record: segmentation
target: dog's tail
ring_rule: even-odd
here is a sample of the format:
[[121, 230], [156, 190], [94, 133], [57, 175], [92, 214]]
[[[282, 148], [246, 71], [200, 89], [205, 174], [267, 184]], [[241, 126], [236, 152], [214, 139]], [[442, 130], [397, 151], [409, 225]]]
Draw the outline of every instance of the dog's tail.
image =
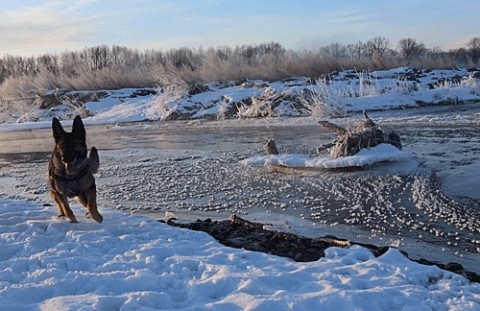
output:
[[94, 147], [92, 147], [89, 154], [88, 158], [89, 170], [92, 174], [94, 174], [98, 172], [99, 164], [99, 157], [97, 149]]

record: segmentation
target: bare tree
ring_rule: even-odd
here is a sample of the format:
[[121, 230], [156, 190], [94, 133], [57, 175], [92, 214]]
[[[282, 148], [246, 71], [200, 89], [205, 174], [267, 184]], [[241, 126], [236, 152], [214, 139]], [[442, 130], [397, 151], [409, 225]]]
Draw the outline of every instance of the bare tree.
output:
[[101, 46], [97, 46], [89, 48], [87, 52], [89, 56], [91, 62], [91, 66], [92, 70], [100, 70], [107, 66], [107, 62], [108, 48], [105, 44]]
[[463, 67], [468, 66], [470, 56], [469, 55], [469, 51], [465, 48], [458, 48], [460, 49], [450, 50], [448, 53], [449, 55], [453, 60], [457, 67], [458, 66]]
[[354, 59], [360, 60], [361, 59], [364, 57], [366, 48], [366, 44], [360, 41], [356, 42], [358, 43], [348, 45], [347, 48], [347, 53]]
[[365, 51], [367, 56], [371, 58], [375, 67], [380, 68], [385, 68], [385, 55], [388, 49], [389, 44], [389, 40], [384, 37], [375, 37], [367, 42], [365, 45]]
[[401, 56], [408, 62], [406, 63], [411, 63], [411, 62], [425, 53], [426, 51], [425, 45], [422, 43], [417, 43], [416, 39], [410, 38], [405, 38], [398, 41], [398, 48]]
[[7, 74], [6, 70], [4, 66], [4, 62], [1, 58], [0, 61], [0, 85], [1, 85], [3, 81], [4, 81], [7, 76]]
[[329, 45], [322, 48], [321, 47], [321, 52], [326, 54], [327, 55], [332, 57], [337, 61], [341, 59], [341, 58], [345, 58], [347, 54], [347, 48], [343, 45], [337, 42], [334, 42]]
[[480, 57], [480, 37], [473, 37], [467, 44], [468, 49], [469, 47], [469, 52], [471, 60], [475, 66], [476, 65], [477, 65], [479, 61]]
[[263, 43], [255, 47], [256, 53], [263, 56], [270, 55], [278, 57], [284, 55], [286, 51], [285, 49], [280, 43], [276, 42], [272, 42], [268, 43]]
[[120, 46], [115, 45], [113, 46], [112, 47], [111, 52], [113, 60], [113, 65], [118, 67], [119, 66], [122, 64], [124, 56], [123, 52], [124, 48]]
[[384, 37], [375, 37], [367, 42], [366, 44], [366, 48], [367, 52], [373, 56], [374, 55], [383, 55], [387, 49], [389, 45], [389, 40]]
[[58, 57], [57, 55], [53, 55], [45, 54], [38, 57], [37, 56], [37, 61], [39, 69], [37, 70], [41, 71], [45, 71], [56, 74], [59, 70]]

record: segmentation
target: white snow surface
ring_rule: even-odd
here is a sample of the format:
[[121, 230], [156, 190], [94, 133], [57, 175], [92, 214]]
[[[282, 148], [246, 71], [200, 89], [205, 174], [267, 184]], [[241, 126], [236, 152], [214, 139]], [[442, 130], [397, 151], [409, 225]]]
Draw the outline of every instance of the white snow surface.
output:
[[99, 224], [83, 219], [75, 225], [56, 219], [50, 208], [33, 203], [0, 199], [0, 297], [2, 310], [164, 310], [173, 309], [196, 310], [412, 310], [480, 310], [480, 286], [469, 282], [461, 276], [442, 270], [435, 266], [424, 266], [409, 260], [393, 247], [376, 259], [367, 248], [356, 246], [346, 249], [332, 247], [327, 250], [324, 258], [314, 262], [301, 263], [267, 254], [222, 246], [207, 234], [168, 226], [145, 216], [131, 215], [112, 210], [104, 211], [105, 221]]

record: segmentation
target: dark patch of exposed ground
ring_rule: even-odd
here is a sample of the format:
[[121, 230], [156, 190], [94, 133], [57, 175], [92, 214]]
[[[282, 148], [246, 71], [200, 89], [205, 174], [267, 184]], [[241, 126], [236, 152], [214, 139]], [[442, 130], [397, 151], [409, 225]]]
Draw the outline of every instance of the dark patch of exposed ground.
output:
[[[254, 251], [258, 251], [289, 258], [301, 262], [315, 261], [323, 257], [325, 249], [332, 247], [338, 247], [347, 248], [353, 245], [360, 245], [369, 249], [377, 257], [383, 255], [388, 249], [388, 247], [381, 247], [369, 244], [359, 243], [341, 239], [331, 236], [316, 238], [303, 237], [292, 233], [278, 232], [265, 229], [264, 224], [251, 222], [243, 219], [233, 214], [228, 220], [214, 221], [210, 219], [200, 220], [190, 223], [177, 223], [172, 220], [165, 221], [169, 225], [208, 233], [222, 244], [226, 246], [245, 249]], [[480, 275], [466, 270], [461, 264], [453, 262], [445, 264], [435, 262], [425, 259], [414, 260], [420, 264], [431, 265], [435, 265], [441, 268], [464, 276], [472, 282], [480, 283]], [[408, 257], [407, 253], [403, 252], [404, 255]]]

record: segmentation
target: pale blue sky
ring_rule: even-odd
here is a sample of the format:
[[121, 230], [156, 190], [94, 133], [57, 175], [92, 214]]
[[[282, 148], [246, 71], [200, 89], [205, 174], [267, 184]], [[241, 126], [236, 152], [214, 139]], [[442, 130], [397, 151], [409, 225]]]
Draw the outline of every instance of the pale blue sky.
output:
[[20, 55], [34, 55], [82, 49], [89, 46], [104, 44], [111, 45], [115, 44], [143, 50], [149, 48], [165, 50], [187, 46], [192, 48], [225, 45], [233, 46], [275, 41], [290, 49], [316, 48], [335, 42], [346, 44], [369, 40], [377, 36], [383, 36], [390, 40], [393, 49], [400, 38], [412, 37], [430, 47], [439, 47], [446, 50], [465, 45], [470, 38], [480, 35], [480, 0], [338, 0], [202, 0], [137, 0], [133, 1], [95, 0], [71, 0], [67, 1], [53, 0], [1, 0], [0, 5], [0, 56], [5, 54]]

